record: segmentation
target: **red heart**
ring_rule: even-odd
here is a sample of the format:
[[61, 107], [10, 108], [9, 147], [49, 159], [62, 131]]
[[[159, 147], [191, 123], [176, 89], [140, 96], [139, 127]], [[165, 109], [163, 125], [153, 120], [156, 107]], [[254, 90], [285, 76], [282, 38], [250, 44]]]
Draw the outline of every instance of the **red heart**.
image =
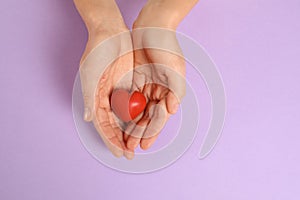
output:
[[131, 94], [126, 90], [122, 89], [116, 89], [118, 90], [114, 90], [111, 96], [111, 106], [113, 111], [122, 121], [127, 122], [128, 122], [134, 119], [141, 113], [142, 113], [146, 106], [146, 100], [145, 96], [141, 93], [137, 91], [136, 91]]

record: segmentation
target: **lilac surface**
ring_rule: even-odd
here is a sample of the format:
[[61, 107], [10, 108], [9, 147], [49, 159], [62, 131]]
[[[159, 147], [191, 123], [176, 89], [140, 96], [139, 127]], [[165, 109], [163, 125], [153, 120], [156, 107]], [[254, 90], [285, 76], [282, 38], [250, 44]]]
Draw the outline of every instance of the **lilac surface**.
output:
[[[1, 112], [0, 127], [0, 199], [131, 199], [246, 199], [286, 199], [293, 200], [299, 199], [300, 172], [299, 167], [300, 136], [299, 132], [300, 88], [299, 84], [300, 70], [299, 54], [300, 50], [300, 11], [300, 2], [296, 0], [279, 1], [275, 0], [212, 1], [201, 1], [182, 23], [178, 30], [192, 37], [206, 48], [218, 66], [222, 74], [227, 93], [228, 111], [225, 127], [220, 141], [212, 153], [204, 160], [197, 160], [196, 156], [201, 141], [199, 137], [185, 155], [170, 167], [155, 173], [140, 175], [132, 175], [117, 172], [101, 165], [88, 154], [80, 142], [75, 129], [72, 116], [71, 103], [72, 88], [79, 60], [87, 38], [84, 26], [71, 1], [53, 0], [33, 1], [23, 1], [12, 0], [2, 2], [0, 9], [1, 34], [0, 61]], [[143, 2], [129, 1], [119, 1], [127, 23], [131, 24]]]

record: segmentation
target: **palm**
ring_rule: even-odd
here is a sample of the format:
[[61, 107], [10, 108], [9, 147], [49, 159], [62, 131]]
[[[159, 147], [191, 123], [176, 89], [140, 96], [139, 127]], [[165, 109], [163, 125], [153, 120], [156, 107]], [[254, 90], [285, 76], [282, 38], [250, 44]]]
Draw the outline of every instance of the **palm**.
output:
[[[123, 133], [117, 122], [114, 117], [113, 113], [110, 106], [109, 98], [111, 93], [115, 87], [126, 73], [126, 75], [132, 71], [133, 65], [133, 57], [132, 52], [126, 55], [119, 58], [111, 65], [107, 68], [98, 83], [97, 88], [97, 92], [95, 98], [95, 109], [96, 117], [93, 121], [96, 128], [100, 134], [103, 140], [108, 147], [115, 155], [119, 156], [123, 155], [122, 151], [127, 151], [123, 139]], [[124, 89], [129, 89], [132, 83], [126, 83], [121, 85], [123, 85]]]
[[[132, 43], [130, 33], [127, 29], [119, 34], [113, 34], [101, 42], [89, 52], [80, 69], [80, 73], [83, 93], [85, 100], [85, 107], [92, 108], [92, 114], [88, 121], [92, 120], [96, 129], [111, 152], [118, 157], [122, 156], [127, 149], [126, 148], [122, 136], [122, 131], [114, 120], [109, 101], [112, 90], [119, 85], [125, 89], [130, 89], [132, 82], [132, 75], [130, 79], [130, 72], [132, 74], [133, 66], [133, 62]], [[121, 78], [126, 74], [127, 79]], [[129, 157], [125, 154], [129, 158], [133, 156]]]
[[177, 108], [174, 108], [174, 101], [177, 105], [179, 101], [172, 88], [172, 79], [180, 74], [184, 74], [184, 62], [182, 62], [182, 58], [165, 51], [145, 48], [134, 51], [134, 61], [133, 90], [138, 90], [144, 94], [148, 102], [145, 111], [141, 117], [130, 124], [125, 132], [125, 139], [127, 142], [127, 147], [133, 150], [140, 144], [141, 148], [148, 149], [154, 142], [170, 116], [176, 112]]

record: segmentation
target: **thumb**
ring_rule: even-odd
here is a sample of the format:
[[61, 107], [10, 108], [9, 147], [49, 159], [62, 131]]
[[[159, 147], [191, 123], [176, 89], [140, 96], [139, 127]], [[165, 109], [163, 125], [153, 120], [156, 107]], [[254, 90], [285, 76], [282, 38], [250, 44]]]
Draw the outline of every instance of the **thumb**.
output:
[[84, 103], [84, 112], [83, 116], [84, 120], [88, 122], [92, 121], [93, 117], [94, 104], [95, 88], [97, 87], [96, 83], [97, 84], [96, 78], [90, 76], [90, 74], [85, 70], [80, 69], [80, 76], [82, 92]]
[[177, 111], [179, 107], [180, 102], [178, 98], [175, 96], [173, 92], [169, 91], [169, 92], [166, 99], [167, 109], [170, 114], [175, 114]]
[[93, 118], [93, 114], [92, 116], [93, 110], [93, 106], [91, 100], [92, 99], [88, 96], [84, 96], [84, 120], [88, 122], [91, 122]]
[[167, 72], [168, 82], [169, 92], [166, 98], [166, 103], [168, 112], [171, 114], [175, 114], [177, 111], [180, 103], [182, 99], [185, 95], [186, 91], [186, 81], [184, 76], [180, 73], [174, 70], [170, 69], [168, 69]]

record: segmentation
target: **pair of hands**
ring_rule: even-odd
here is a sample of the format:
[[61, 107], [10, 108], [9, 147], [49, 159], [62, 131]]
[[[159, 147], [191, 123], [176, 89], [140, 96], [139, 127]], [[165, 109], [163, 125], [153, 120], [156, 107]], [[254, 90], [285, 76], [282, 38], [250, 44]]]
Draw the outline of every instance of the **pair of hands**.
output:
[[[86, 23], [89, 33], [89, 40], [82, 58], [80, 69], [80, 74], [85, 106], [84, 120], [89, 121], [93, 121], [94, 125], [108, 148], [115, 156], [119, 157], [124, 156], [129, 159], [134, 158], [134, 149], [139, 145], [144, 149], [148, 149], [155, 141], [169, 117], [177, 111], [180, 101], [185, 93], [185, 62], [175, 35], [176, 23], [172, 20], [161, 20], [154, 18], [155, 14], [151, 10], [153, 6], [146, 5], [141, 12], [134, 24], [131, 33], [127, 28], [116, 5], [106, 6], [106, 9], [110, 9], [108, 17], [101, 21], [100, 25], [91, 23], [96, 19], [91, 20], [84, 7], [80, 2], [75, 3], [83, 19]], [[110, 100], [111, 92], [117, 88], [122, 88], [131, 91], [139, 91], [143, 93], [147, 100], [147, 105], [145, 110], [142, 114], [132, 121], [126, 124], [117, 119], [111, 109]], [[90, 5], [89, 12], [96, 7]], [[152, 12], [151, 19], [146, 15]]]

